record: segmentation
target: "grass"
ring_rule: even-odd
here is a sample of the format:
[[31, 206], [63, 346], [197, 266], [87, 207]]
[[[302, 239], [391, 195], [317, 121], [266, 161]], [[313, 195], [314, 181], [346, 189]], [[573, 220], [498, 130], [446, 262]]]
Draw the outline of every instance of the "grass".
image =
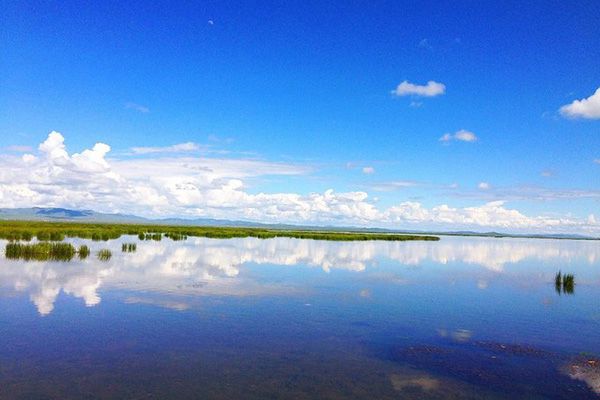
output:
[[560, 270], [555, 276], [555, 289], [560, 295], [561, 293], [568, 294], [574, 294], [575, 284], [575, 278], [574, 274], [563, 274]]
[[161, 240], [163, 234], [173, 240], [182, 240], [188, 237], [233, 238], [254, 237], [264, 239], [280, 237], [321, 240], [348, 241], [382, 240], [391, 241], [425, 240], [434, 241], [439, 240], [438, 236], [424, 235], [328, 231], [316, 230], [292, 230], [237, 227], [203, 227], [152, 225], [88, 223], [33, 221], [0, 221], [0, 239], [15, 240], [30, 240], [35, 236], [40, 241], [58, 241], [68, 237], [73, 237], [103, 241], [119, 238], [123, 235], [136, 235], [142, 240]]
[[186, 240], [188, 238], [187, 235], [181, 233], [175, 232], [167, 232], [169, 233], [165, 233], [165, 237], [167, 237], [174, 241]]
[[109, 261], [112, 257], [112, 253], [110, 250], [106, 249], [101, 249], [97, 254], [97, 258], [101, 261]]
[[81, 260], [86, 259], [90, 254], [90, 250], [88, 246], [86, 245], [81, 245], [78, 250], [78, 255]]
[[135, 252], [137, 249], [137, 244], [135, 243], [123, 243], [122, 246], [122, 252]]
[[5, 250], [5, 257], [9, 259], [22, 259], [28, 261], [70, 261], [75, 255], [76, 251], [73, 245], [69, 243], [53, 243], [43, 242], [31, 244], [27, 244], [12, 242], [6, 245]]

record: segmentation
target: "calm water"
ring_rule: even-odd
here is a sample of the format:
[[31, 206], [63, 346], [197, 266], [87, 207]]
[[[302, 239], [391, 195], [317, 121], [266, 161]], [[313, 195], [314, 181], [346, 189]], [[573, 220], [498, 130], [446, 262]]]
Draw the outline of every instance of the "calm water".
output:
[[[264, 240], [250, 238], [221, 240], [194, 238], [184, 241], [139, 242], [137, 238], [127, 237], [105, 243], [71, 240], [77, 244], [86, 242], [94, 252], [107, 246], [114, 251], [111, 261], [31, 262], [0, 260], [0, 399], [129, 398], [133, 399], [192, 398], [292, 398], [476, 399], [599, 398], [600, 389], [600, 242], [560, 240], [466, 238], [445, 237], [439, 242], [331, 242], [281, 238]], [[576, 275], [574, 294], [558, 294], [553, 279], [559, 270]], [[121, 253], [121, 242], [138, 242], [137, 253]]]

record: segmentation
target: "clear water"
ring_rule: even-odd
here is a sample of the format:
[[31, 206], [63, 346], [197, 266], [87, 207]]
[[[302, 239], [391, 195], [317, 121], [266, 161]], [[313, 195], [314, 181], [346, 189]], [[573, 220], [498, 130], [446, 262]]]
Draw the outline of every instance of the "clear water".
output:
[[[220, 240], [195, 237], [178, 243], [170, 240], [140, 242], [133, 236], [107, 242], [71, 241], [90, 245], [93, 252], [108, 247], [114, 252], [111, 261], [101, 263], [92, 255], [88, 260], [67, 262], [25, 262], [0, 259], [0, 399], [152, 398], [255, 399], [283, 398], [489, 399], [594, 399], [600, 394], [600, 242], [588, 241], [443, 237], [440, 242], [332, 242], [282, 238], [263, 240], [253, 238]], [[562, 295], [555, 290], [554, 277], [559, 270], [576, 275], [575, 293]], [[121, 242], [138, 242], [137, 253], [121, 253]]]

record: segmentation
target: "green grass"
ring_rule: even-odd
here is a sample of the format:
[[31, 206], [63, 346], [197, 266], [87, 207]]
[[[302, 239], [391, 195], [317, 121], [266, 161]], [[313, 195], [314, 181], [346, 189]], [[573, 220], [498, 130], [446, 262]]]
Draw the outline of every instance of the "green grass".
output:
[[423, 240], [437, 241], [439, 237], [428, 235], [396, 234], [356, 232], [348, 232], [313, 230], [284, 230], [259, 228], [229, 227], [200, 227], [155, 225], [117, 224], [83, 223], [63, 222], [0, 221], [0, 239], [15, 240], [29, 240], [35, 236], [38, 240], [51, 241], [59, 241], [66, 237], [73, 237], [103, 241], [119, 238], [123, 235], [136, 235], [142, 240], [161, 240], [163, 233], [173, 240], [182, 240], [187, 237], [232, 238], [254, 237], [264, 239], [279, 237], [322, 240], [347, 241], [381, 240], [392, 241]]
[[563, 274], [560, 270], [555, 276], [555, 289], [560, 295], [561, 293], [568, 294], [574, 294], [575, 284], [575, 278], [574, 274]]
[[97, 258], [101, 261], [108, 261], [110, 260], [112, 256], [112, 252], [110, 250], [106, 249], [101, 249], [97, 254]]
[[88, 246], [86, 245], [81, 245], [78, 250], [78, 255], [81, 260], [86, 259], [90, 254], [90, 250]]
[[137, 249], [137, 244], [135, 243], [123, 243], [122, 246], [122, 252], [135, 252]]
[[5, 257], [8, 259], [22, 259], [28, 261], [69, 261], [74, 257], [76, 252], [73, 245], [69, 243], [53, 243], [43, 242], [31, 244], [27, 244], [12, 242], [6, 245], [5, 250]]

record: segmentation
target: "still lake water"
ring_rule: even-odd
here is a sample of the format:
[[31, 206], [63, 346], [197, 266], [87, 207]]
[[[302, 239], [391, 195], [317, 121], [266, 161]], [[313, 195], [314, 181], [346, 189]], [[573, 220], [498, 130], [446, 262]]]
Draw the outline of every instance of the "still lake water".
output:
[[[93, 258], [63, 263], [10, 261], [0, 257], [0, 399], [77, 399], [81, 398], [158, 399], [166, 398], [241, 399], [291, 398], [474, 399], [596, 399], [600, 392], [600, 241], [442, 237], [440, 242], [336, 242], [280, 238], [264, 240], [191, 238], [185, 241], [138, 241], [136, 236], [105, 242], [70, 240], [74, 244], [88, 243], [93, 253], [102, 248], [112, 248], [113, 258], [106, 263]], [[553, 278], [558, 271], [575, 274], [576, 285], [573, 295], [556, 292]], [[123, 242], [138, 242], [137, 253], [121, 253]]]

